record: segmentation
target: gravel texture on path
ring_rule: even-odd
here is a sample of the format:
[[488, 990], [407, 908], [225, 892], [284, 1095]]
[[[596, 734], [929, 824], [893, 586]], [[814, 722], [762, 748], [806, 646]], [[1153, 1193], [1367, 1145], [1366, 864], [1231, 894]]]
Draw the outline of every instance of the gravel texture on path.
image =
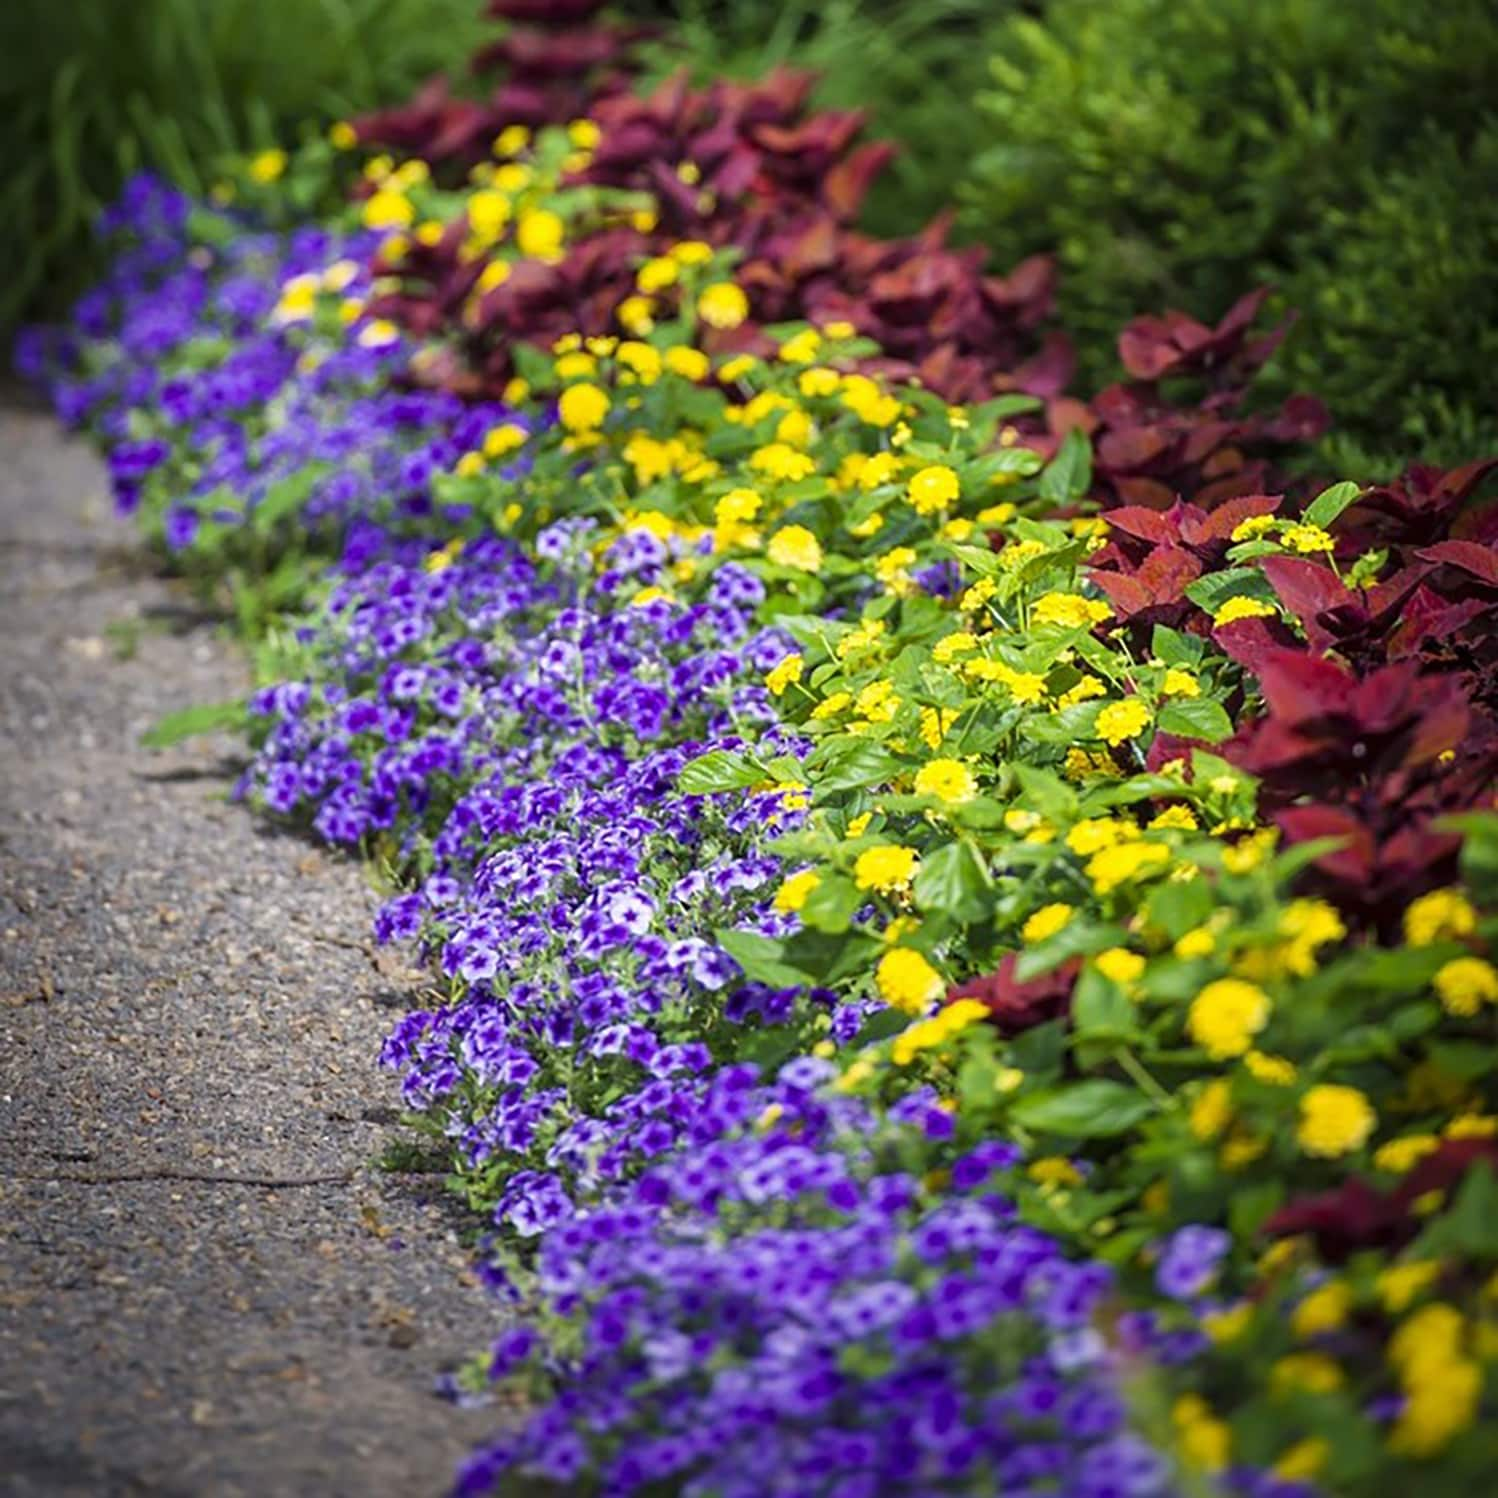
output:
[[[241, 695], [246, 671], [234, 647], [195, 617], [186, 595], [151, 574], [110, 512], [102, 469], [81, 443], [63, 437], [44, 413], [10, 404], [0, 410], [0, 1357], [0, 1494], [436, 1495], [467, 1445], [494, 1423], [494, 1410], [459, 1411], [433, 1396], [434, 1375], [480, 1348], [494, 1327], [493, 1305], [468, 1273], [456, 1215], [434, 1177], [389, 1176], [372, 1164], [395, 1130], [394, 1091], [373, 1070], [381, 1035], [421, 981], [368, 946], [374, 897], [358, 869], [262, 828], [226, 799], [235, 744], [202, 739], [156, 754], [137, 747], [138, 734], [167, 710]], [[274, 1186], [214, 1181], [214, 1175], [330, 1183]]]

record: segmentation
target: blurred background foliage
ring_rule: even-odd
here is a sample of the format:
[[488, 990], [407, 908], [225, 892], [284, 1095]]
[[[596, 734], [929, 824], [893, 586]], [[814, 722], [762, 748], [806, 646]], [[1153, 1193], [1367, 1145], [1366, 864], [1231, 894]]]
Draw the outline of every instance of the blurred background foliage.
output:
[[1382, 471], [1413, 455], [1452, 461], [1498, 448], [1498, 16], [1493, 0], [1047, 0], [1042, 18], [1013, 16], [990, 32], [992, 83], [977, 94], [971, 130], [979, 144], [959, 192], [965, 229], [1006, 262], [1041, 249], [1058, 252], [1062, 268], [1061, 314], [1094, 377], [1110, 367], [1116, 328], [1131, 314], [1174, 305], [1205, 319], [1220, 315], [1248, 286], [1270, 282], [1303, 319], [1273, 366], [1281, 387], [1307, 388], [1328, 401], [1337, 430], [1328, 455], [1353, 472]]
[[[695, 79], [759, 76], [782, 63], [819, 72], [822, 107], [865, 109], [872, 131], [902, 149], [868, 199], [865, 224], [880, 235], [908, 234], [956, 203], [956, 238], [984, 244], [997, 271], [1038, 250], [1056, 253], [1062, 268], [1060, 319], [1078, 343], [1087, 387], [1116, 377], [1115, 336], [1129, 317], [1174, 306], [1211, 321], [1249, 287], [1268, 281], [1303, 318], [1270, 369], [1268, 396], [1305, 388], [1329, 402], [1337, 427], [1321, 457], [1355, 476], [1380, 476], [1411, 457], [1450, 462], [1498, 448], [1498, 23], [1493, 0], [822, 0], [616, 0], [615, 11], [656, 28], [643, 50], [646, 84], [683, 65]], [[129, 170], [147, 164], [202, 192], [225, 155], [296, 140], [299, 127], [399, 99], [439, 68], [461, 79], [468, 50], [494, 32], [470, 0], [11, 0], [0, 6], [0, 211], [7, 226], [0, 324], [61, 307], [92, 272], [88, 222]]]
[[479, 0], [3, 0], [0, 9], [0, 221], [4, 225], [0, 264], [0, 332], [20, 318], [59, 311], [90, 278], [98, 262], [90, 234], [94, 217], [129, 173], [143, 166], [162, 171], [192, 191], [206, 192], [223, 157], [296, 140], [301, 127], [402, 98], [433, 71], [460, 63], [489, 28], [478, 19]]

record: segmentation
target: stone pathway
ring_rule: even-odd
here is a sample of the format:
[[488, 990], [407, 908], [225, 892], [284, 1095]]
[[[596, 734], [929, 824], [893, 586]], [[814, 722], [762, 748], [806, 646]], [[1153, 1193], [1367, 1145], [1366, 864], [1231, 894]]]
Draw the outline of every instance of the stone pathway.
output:
[[[241, 694], [245, 670], [231, 647], [193, 617], [184, 595], [143, 570], [127, 529], [111, 519], [102, 471], [81, 443], [63, 438], [40, 410], [0, 408], [0, 1495], [421, 1495], [442, 1493], [457, 1458], [495, 1423], [495, 1410], [459, 1411], [432, 1396], [434, 1375], [487, 1344], [497, 1311], [467, 1272], [455, 1213], [434, 1177], [390, 1177], [371, 1164], [393, 1137], [395, 1092], [373, 1070], [380, 1038], [419, 976], [375, 961], [366, 939], [375, 899], [358, 870], [263, 829], [225, 798], [235, 744], [204, 739], [155, 755], [137, 747], [139, 733], [167, 710]], [[213, 1177], [332, 1180], [311, 1186], [225, 1183]]]

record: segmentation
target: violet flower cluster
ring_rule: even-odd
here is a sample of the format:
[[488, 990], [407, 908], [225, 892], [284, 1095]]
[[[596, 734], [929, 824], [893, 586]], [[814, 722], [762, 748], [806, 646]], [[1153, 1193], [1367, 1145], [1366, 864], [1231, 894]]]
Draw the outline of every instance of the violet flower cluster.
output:
[[306, 227], [284, 235], [255, 231], [198, 208], [156, 178], [135, 177], [103, 225], [121, 244], [106, 280], [80, 300], [66, 329], [27, 330], [18, 341], [16, 363], [23, 375], [46, 382], [61, 418], [91, 431], [104, 443], [116, 506], [124, 515], [142, 509], [147, 532], [175, 554], [197, 548], [217, 554], [248, 524], [318, 550], [336, 550], [351, 523], [366, 516], [417, 531], [454, 524], [467, 512], [433, 502], [431, 481], [502, 422], [527, 426], [526, 417], [495, 403], [467, 405], [450, 394], [397, 388], [393, 380], [412, 352], [408, 341], [359, 313], [331, 339], [301, 321], [279, 322], [274, 314], [283, 286], [299, 277], [327, 276], [336, 266], [338, 292], [350, 310], [360, 308], [372, 289], [368, 265], [379, 236]]

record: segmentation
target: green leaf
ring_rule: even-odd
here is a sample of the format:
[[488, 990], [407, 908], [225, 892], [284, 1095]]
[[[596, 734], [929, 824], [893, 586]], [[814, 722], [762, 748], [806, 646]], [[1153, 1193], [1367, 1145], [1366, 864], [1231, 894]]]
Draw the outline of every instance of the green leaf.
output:
[[1262, 1225], [1282, 1205], [1286, 1193], [1284, 1183], [1277, 1179], [1236, 1187], [1229, 1204], [1229, 1221], [1235, 1237], [1242, 1241], [1250, 1240]]
[[1323, 490], [1306, 508], [1303, 514], [1303, 522], [1328, 530], [1342, 512], [1355, 502], [1361, 492], [1361, 487], [1355, 482], [1343, 481]]
[[[803, 929], [785, 942], [785, 957], [799, 977], [788, 981], [811, 982], [833, 985], [843, 978], [871, 970], [882, 947], [880, 940], [856, 931], [839, 934]], [[782, 979], [779, 986], [785, 986], [786, 980]]]
[[976, 1108], [986, 1109], [994, 1097], [998, 1066], [991, 1052], [973, 1049], [964, 1059], [958, 1068], [957, 1079], [958, 1096], [964, 1111], [970, 1111]]
[[226, 730], [242, 730], [248, 721], [247, 705], [243, 700], [215, 704], [201, 704], [165, 715], [141, 735], [140, 742], [146, 748], [166, 748], [196, 735]]
[[1151, 647], [1152, 653], [1168, 666], [1196, 667], [1200, 664], [1206, 643], [1198, 637], [1181, 632], [1163, 625], [1156, 625], [1153, 630]]
[[1430, 1059], [1441, 1071], [1463, 1081], [1472, 1082], [1491, 1074], [1498, 1059], [1498, 1049], [1476, 1042], [1463, 1041], [1437, 1042], [1432, 1043], [1429, 1048]]
[[1120, 925], [1098, 924], [1076, 916], [1054, 936], [1019, 953], [1016, 960], [1014, 972], [1017, 981], [1024, 982], [1051, 971], [1073, 957], [1097, 953], [1127, 941], [1129, 935]]
[[805, 925], [820, 931], [838, 933], [846, 931], [850, 926], [853, 914], [867, 899], [850, 878], [836, 873], [823, 873], [819, 882], [807, 898], [800, 914]]
[[1151, 1101], [1131, 1087], [1106, 1079], [1091, 1079], [1063, 1087], [1020, 1098], [1011, 1110], [1010, 1117], [1022, 1127], [1072, 1138], [1091, 1138], [1117, 1135], [1133, 1127], [1155, 1110]]
[[1465, 1175], [1449, 1209], [1434, 1221], [1418, 1241], [1417, 1249], [1422, 1257], [1466, 1257], [1489, 1258], [1498, 1248], [1498, 1182], [1488, 1161], [1478, 1161]]
[[835, 792], [886, 783], [901, 769], [902, 761], [873, 742], [843, 740], [831, 742], [822, 750], [816, 752], [809, 764], [811, 780], [819, 799]]
[[1037, 397], [1013, 393], [1002, 395], [969, 408], [969, 419], [974, 425], [990, 420], [994, 424], [1011, 416], [1041, 409], [1044, 404]]
[[281, 520], [286, 519], [301, 509], [326, 471], [327, 464], [313, 464], [271, 485], [264, 497], [250, 513], [250, 524], [255, 533], [263, 535], [271, 531]]
[[1022, 735], [1033, 742], [1053, 744], [1070, 745], [1079, 740], [1097, 738], [1096, 727], [1098, 715], [1106, 704], [1094, 701], [1074, 705], [1056, 713], [1036, 713], [1025, 720], [1021, 726]]
[[992, 887], [986, 867], [968, 843], [955, 841], [944, 845], [923, 857], [914, 885], [915, 902], [924, 911], [941, 911], [964, 923], [976, 923], [989, 914], [993, 905]]
[[777, 988], [800, 986], [808, 981], [806, 974], [782, 961], [783, 949], [781, 943], [759, 934], [730, 928], [720, 928], [715, 933], [716, 942], [735, 959], [749, 981], [760, 981]]
[[1016, 761], [1011, 768], [1031, 808], [1047, 819], [1053, 821], [1070, 821], [1075, 814], [1077, 807], [1077, 793], [1058, 776], [1050, 771]]
[[1245, 597], [1278, 606], [1278, 599], [1264, 573], [1257, 568], [1247, 567], [1234, 567], [1205, 575], [1188, 584], [1183, 590], [1187, 598], [1207, 612], [1215, 615], [1228, 598]]
[[1136, 1036], [1138, 1032], [1136, 1008], [1130, 998], [1120, 987], [1093, 968], [1087, 968], [1080, 976], [1073, 990], [1072, 1015], [1075, 1034], [1082, 1040], [1110, 1039], [1123, 1040]]
[[1207, 880], [1199, 878], [1183, 882], [1170, 881], [1157, 886], [1148, 899], [1147, 916], [1150, 924], [1160, 927], [1171, 941], [1175, 941], [1207, 920], [1213, 910], [1213, 894]]
[[1083, 497], [1092, 483], [1092, 457], [1089, 439], [1079, 428], [1072, 428], [1064, 438], [1055, 456], [1042, 472], [1038, 484], [1040, 498], [1054, 505], [1064, 504]]
[[1463, 834], [1464, 840], [1460, 855], [1461, 869], [1466, 882], [1475, 888], [1489, 888], [1498, 885], [1498, 816], [1490, 812], [1472, 812], [1440, 819], [1435, 825], [1439, 831], [1456, 831]]
[[725, 750], [714, 750], [698, 757], [683, 767], [678, 778], [678, 786], [683, 794], [692, 795], [710, 794], [749, 786], [765, 779], [764, 770], [741, 753]]
[[1231, 737], [1233, 730], [1230, 718], [1221, 704], [1210, 698], [1189, 698], [1171, 701], [1161, 711], [1157, 719], [1157, 729], [1181, 737], [1203, 740], [1216, 743]]
[[1009, 1043], [1009, 1062], [1030, 1077], [1044, 1077], [1058, 1068], [1065, 1051], [1068, 1027], [1065, 1020], [1057, 1019], [1034, 1027], [1021, 1033]]

